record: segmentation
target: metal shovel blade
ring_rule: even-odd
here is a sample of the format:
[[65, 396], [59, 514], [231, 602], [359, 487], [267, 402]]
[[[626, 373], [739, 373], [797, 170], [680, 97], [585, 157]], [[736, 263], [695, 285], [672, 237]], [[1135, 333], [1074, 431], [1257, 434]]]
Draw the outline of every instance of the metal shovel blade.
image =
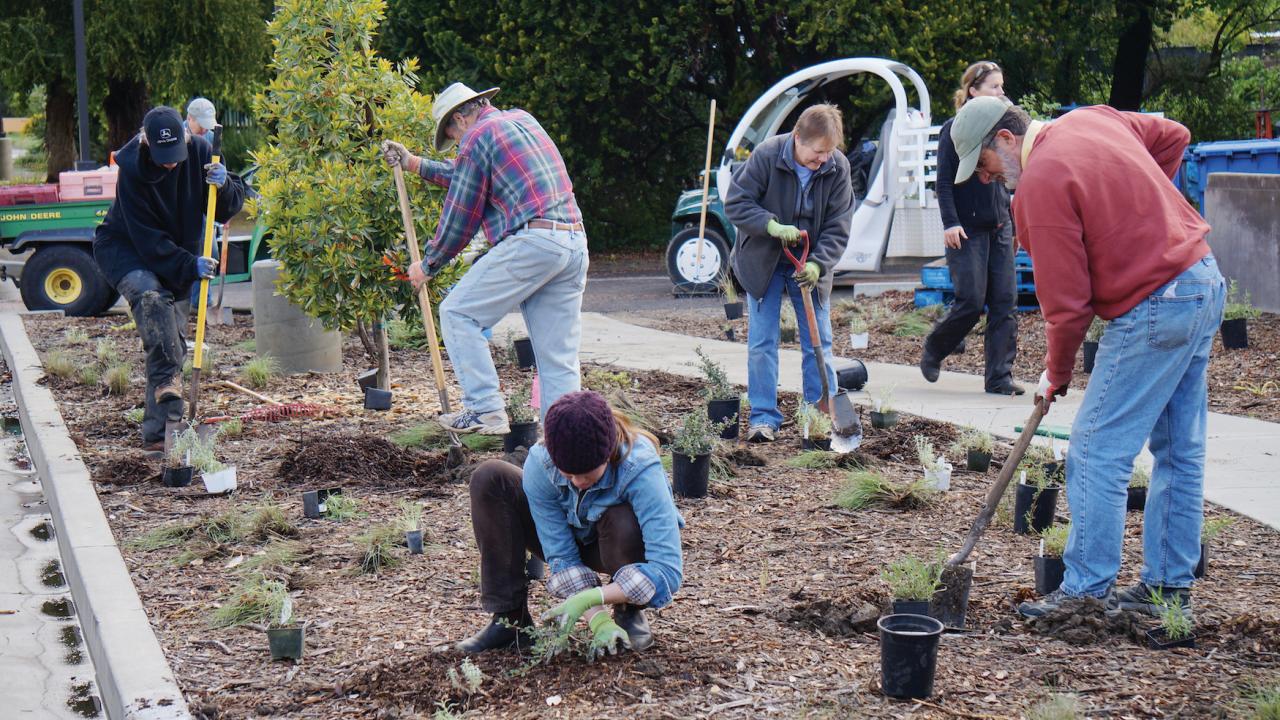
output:
[[861, 435], [861, 426], [858, 414], [846, 390], [840, 388], [831, 399], [831, 414], [833, 422], [833, 429], [836, 434], [850, 436], [856, 433]]

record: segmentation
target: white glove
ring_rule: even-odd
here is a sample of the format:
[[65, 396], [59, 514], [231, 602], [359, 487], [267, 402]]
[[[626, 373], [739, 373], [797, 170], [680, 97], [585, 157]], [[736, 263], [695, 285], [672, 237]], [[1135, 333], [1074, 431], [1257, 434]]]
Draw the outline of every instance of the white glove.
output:
[[1037, 401], [1043, 399], [1045, 405], [1051, 404], [1055, 396], [1065, 396], [1067, 392], [1067, 387], [1061, 387], [1053, 386], [1050, 381], [1046, 369], [1041, 373], [1035, 395]]

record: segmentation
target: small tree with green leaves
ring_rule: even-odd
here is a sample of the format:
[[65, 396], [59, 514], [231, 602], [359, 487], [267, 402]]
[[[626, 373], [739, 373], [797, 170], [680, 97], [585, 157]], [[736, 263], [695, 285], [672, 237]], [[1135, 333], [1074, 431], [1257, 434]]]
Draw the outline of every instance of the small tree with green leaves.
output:
[[[260, 121], [271, 130], [265, 145], [254, 154], [260, 168], [255, 216], [268, 220], [272, 229], [272, 253], [282, 264], [276, 289], [292, 302], [330, 328], [357, 332], [369, 357], [381, 367], [387, 355], [385, 332], [375, 332], [375, 325], [401, 308], [416, 313], [415, 295], [409, 284], [394, 280], [386, 261], [402, 269], [410, 263], [393, 175], [380, 156], [380, 143], [391, 138], [424, 149], [433, 135], [430, 97], [416, 92], [416, 60], [394, 65], [374, 51], [374, 36], [385, 15], [385, 0], [280, 0], [268, 29], [275, 49], [270, 68], [274, 78], [255, 102]], [[407, 182], [418, 238], [431, 238], [440, 212], [440, 193], [410, 177]], [[437, 303], [466, 269], [458, 260], [434, 276], [429, 286], [432, 303]], [[388, 380], [380, 372], [379, 385], [386, 390]]]

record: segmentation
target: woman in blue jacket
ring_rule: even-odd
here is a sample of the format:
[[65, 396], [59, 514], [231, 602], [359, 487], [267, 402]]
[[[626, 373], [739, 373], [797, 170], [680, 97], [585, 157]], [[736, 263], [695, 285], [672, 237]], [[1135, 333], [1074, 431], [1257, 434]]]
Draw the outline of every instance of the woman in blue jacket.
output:
[[[470, 491], [473, 527], [481, 558], [481, 606], [494, 615], [488, 626], [456, 646], [463, 652], [475, 653], [498, 648], [527, 645], [527, 637], [516, 629], [533, 625], [527, 606], [526, 551], [550, 564], [547, 590], [562, 601], [542, 617], [570, 628], [585, 617], [592, 635], [591, 656], [616, 653], [619, 646], [641, 651], [652, 645], [654, 639], [641, 609], [669, 605], [683, 578], [680, 530], [683, 525], [653, 436], [635, 429], [596, 392], [582, 391], [564, 395], [548, 410], [544, 422], [544, 441], [531, 450], [522, 470], [504, 461], [487, 461], [472, 474]], [[597, 573], [611, 575], [610, 582], [602, 585]]]

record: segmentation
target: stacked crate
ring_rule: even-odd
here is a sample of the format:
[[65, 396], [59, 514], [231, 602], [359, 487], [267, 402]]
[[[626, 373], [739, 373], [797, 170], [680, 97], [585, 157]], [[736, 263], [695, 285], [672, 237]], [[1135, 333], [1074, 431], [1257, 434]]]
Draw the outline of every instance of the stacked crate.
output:
[[[922, 307], [939, 304], [949, 305], [954, 299], [954, 285], [944, 258], [921, 267], [921, 283], [923, 287], [915, 290], [914, 300], [916, 307]], [[1015, 265], [1017, 300], [1017, 309], [1021, 311], [1033, 311], [1038, 309], [1038, 301], [1035, 294], [1034, 276], [1030, 256], [1021, 248], [1015, 255]]]

